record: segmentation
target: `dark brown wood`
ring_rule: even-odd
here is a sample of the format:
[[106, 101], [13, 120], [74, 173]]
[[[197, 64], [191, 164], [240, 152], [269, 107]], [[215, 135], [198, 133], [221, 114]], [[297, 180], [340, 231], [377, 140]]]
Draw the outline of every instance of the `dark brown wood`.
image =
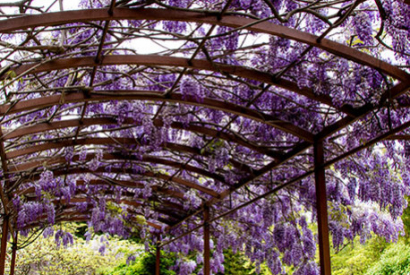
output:
[[[257, 171], [254, 171], [250, 177], [242, 180], [232, 188], [221, 193], [221, 200], [225, 198], [239, 188], [248, 184], [274, 168], [300, 154], [311, 146], [309, 143], [304, 142], [282, 157], [280, 161], [276, 160], [269, 163]], [[359, 109], [356, 117], [351, 117], [347, 116], [339, 120], [333, 124], [326, 127], [314, 137], [316, 141], [321, 141], [356, 121], [372, 111], [375, 107], [370, 105], [366, 105]], [[385, 93], [382, 97], [382, 106], [384, 101], [390, 93], [392, 99], [408, 91], [410, 88], [408, 83], [399, 83], [387, 91]], [[334, 163], [349, 156], [355, 152], [368, 147], [368, 143], [348, 152], [342, 156], [335, 158]], [[178, 223], [169, 229], [175, 228], [180, 224], [192, 217], [195, 214], [190, 214]], [[220, 200], [211, 199], [204, 204], [210, 206], [219, 201]], [[203, 212], [203, 206], [202, 206], [197, 212]], [[385, 137], [390, 136], [385, 133]], [[377, 138], [375, 142], [381, 139]], [[293, 184], [295, 181], [291, 181]]]
[[[193, 123], [187, 125], [179, 122], [172, 122], [170, 126], [174, 129], [178, 129], [202, 134], [230, 142], [235, 143], [271, 157], [275, 159], [280, 159], [281, 153], [267, 148], [263, 146], [259, 146], [248, 141], [234, 133], [223, 132]], [[30, 126], [19, 128], [3, 135], [4, 140], [35, 134], [71, 127], [77, 127], [81, 124], [79, 119], [74, 119], [72, 120], [68, 120], [52, 122], [43, 122]], [[119, 124], [115, 118], [87, 118], [82, 120], [82, 124], [84, 127], [94, 125], [114, 125]], [[141, 126], [130, 118], [125, 118], [123, 124], [124, 125], [128, 125]], [[157, 119], [152, 123], [157, 127], [162, 127], [164, 124], [162, 119]]]
[[254, 171], [252, 175], [241, 180], [236, 184], [229, 189], [226, 190], [221, 193], [219, 198], [212, 198], [202, 205], [200, 209], [193, 213], [188, 215], [183, 219], [179, 222], [168, 229], [169, 230], [175, 228], [195, 215], [204, 211], [204, 207], [211, 206], [216, 203], [228, 197], [232, 193], [244, 186], [257, 179], [269, 171], [298, 155], [310, 147], [310, 143], [303, 142], [291, 151], [283, 156], [283, 158], [279, 161], [273, 161], [269, 163], [262, 168]]
[[204, 229], [204, 275], [210, 275], [210, 227], [209, 222], [210, 216], [208, 207], [206, 207], [203, 212], [204, 224], [203, 231]]
[[[102, 179], [93, 179], [86, 182], [83, 180], [77, 180], [76, 183], [77, 186], [82, 186], [87, 184], [90, 185], [98, 185], [107, 184], [116, 186], [120, 186], [130, 188], [137, 188], [141, 189], [144, 188], [144, 183], [137, 182], [133, 181], [128, 181], [109, 179], [110, 180]], [[158, 186], [154, 185], [150, 187], [156, 192], [165, 195], [172, 197], [181, 199], [184, 198], [184, 193]], [[30, 187], [23, 190], [19, 190], [16, 192], [10, 194], [14, 195], [22, 196], [30, 193], [35, 193], [35, 187]]]
[[[46, 150], [53, 149], [57, 149], [71, 146], [82, 145], [99, 145], [132, 144], [136, 144], [137, 141], [133, 138], [119, 138], [115, 139], [109, 138], [84, 138], [76, 140], [71, 139], [54, 142], [46, 142], [46, 143], [12, 151], [7, 152], [6, 155], [7, 158], [11, 159], [29, 154], [40, 152]], [[178, 144], [166, 142], [160, 145], [165, 149], [195, 154], [201, 154], [200, 150], [196, 148]]]
[[[270, 84], [282, 88], [289, 90], [338, 109], [333, 105], [331, 97], [323, 95], [318, 95], [308, 88], [300, 88], [296, 83], [283, 79], [278, 80], [273, 78], [272, 74], [250, 69], [246, 67], [228, 65], [211, 62], [204, 60], [196, 60], [189, 62], [189, 59], [183, 58], [155, 55], [109, 55], [104, 58], [98, 66], [123, 65], [142, 65], [154, 67], [167, 66], [222, 72], [237, 76], [255, 80]], [[96, 67], [93, 57], [77, 57], [79, 58], [58, 59], [45, 63], [34, 63], [22, 65], [16, 68], [10, 68], [18, 75], [25, 75], [64, 69], [83, 67]], [[344, 111], [349, 112], [349, 110]]]
[[[71, 218], [71, 221], [76, 221], [76, 218], [80, 217], [79, 221], [83, 221], [81, 217], [87, 217], [90, 219], [91, 212], [78, 212], [78, 210], [71, 210], [76, 208], [76, 204], [69, 205], [66, 200], [54, 200], [53, 203], [55, 204], [59, 204], [63, 206], [62, 210], [56, 214], [56, 223], [58, 223], [58, 219], [67, 218]], [[44, 226], [47, 222], [47, 216], [48, 215], [44, 214], [38, 217], [36, 221], [28, 225], [23, 229], [32, 228], [39, 225]], [[136, 202], [131, 198], [127, 199], [122, 199], [119, 204], [123, 204], [135, 207], [134, 209], [140, 209], [143, 205]], [[70, 203], [82, 203], [87, 202], [87, 198], [77, 198], [75, 197], [70, 200]], [[148, 225], [158, 230], [162, 230], [162, 226], [152, 222], [146, 221]], [[166, 224], [170, 224], [166, 219], [160, 218], [157, 220]], [[141, 213], [137, 213], [136, 211], [132, 211], [132, 209], [128, 209], [131, 214], [142, 215]], [[115, 200], [111, 199], [107, 199], [107, 202], [115, 202]], [[132, 217], [132, 220], [136, 220], [136, 217]], [[87, 209], [92, 211], [92, 208]], [[155, 209], [152, 210], [156, 211]]]
[[[179, 184], [188, 188], [192, 188], [207, 194], [215, 198], [219, 198], [221, 194], [211, 189], [206, 187], [184, 179], [177, 177], [172, 177], [169, 175], [147, 171], [136, 174], [133, 169], [129, 169], [113, 168], [110, 173], [124, 174], [128, 174], [139, 175], [143, 177], [153, 178], [155, 179], [173, 182]], [[51, 169], [49, 170], [54, 172], [54, 176], [59, 176], [71, 174], [75, 174], [94, 173], [96, 174], [101, 173], [106, 173], [106, 171], [103, 167], [93, 171], [87, 168], [77, 168], [73, 167], [69, 169], [61, 169], [55, 170]], [[34, 181], [40, 179], [38, 174], [30, 177], [27, 181]]]
[[401, 82], [392, 87], [392, 88], [387, 90], [382, 96], [380, 102], [380, 106], [375, 106], [371, 104], [367, 104], [360, 108], [356, 112], [356, 116], [352, 117], [347, 116], [326, 127], [320, 132], [315, 136], [315, 140], [321, 141], [358, 120], [368, 114], [373, 110], [386, 105], [388, 100], [392, 100], [397, 97], [409, 91], [410, 89], [410, 84], [405, 82]]
[[[261, 199], [273, 194], [284, 188], [285, 188], [305, 178], [314, 174], [316, 170], [311, 170], [299, 176], [289, 180], [279, 185], [267, 192], [229, 210], [217, 216], [213, 217], [210, 221], [212, 222], [235, 212], [238, 210], [258, 201]], [[349, 151], [344, 154], [326, 162], [323, 165], [324, 168], [327, 168], [339, 161], [348, 157], [358, 152], [359, 151], [374, 145], [376, 143], [386, 139], [390, 139], [391, 135], [393, 138], [395, 134], [402, 131], [410, 126], [410, 121], [393, 129], [387, 133], [381, 135], [371, 140], [367, 141], [362, 145]], [[204, 226], [204, 223], [203, 223], [191, 229], [172, 239], [161, 244], [161, 248], [162, 247], [195, 231]], [[204, 208], [202, 208], [187, 217], [192, 217], [193, 215], [197, 215], [202, 212]], [[183, 219], [186, 220], [187, 216]], [[179, 224], [183, 221], [181, 221], [177, 224]]]
[[324, 159], [324, 155], [323, 142], [319, 141], [314, 144], [314, 151], [315, 177], [317, 208], [318, 235], [319, 251], [320, 261], [321, 275], [331, 275], [331, 268], [330, 253], [329, 238], [328, 219], [327, 202], [326, 187], [325, 174]]
[[[154, 211], [167, 215], [175, 219], [181, 219], [181, 214], [185, 214], [186, 212], [183, 207], [182, 203], [179, 204], [165, 200], [166, 201], [159, 200], [157, 196], [152, 196], [148, 199], [145, 199], [141, 196], [136, 197], [141, 200], [147, 201], [153, 204], [158, 203]], [[136, 201], [135, 193], [124, 191], [119, 202], [114, 199], [115, 193], [112, 191], [105, 191], [105, 195], [111, 196], [111, 199], [107, 198], [107, 201], [125, 205], [132, 206], [138, 209], [138, 208], [145, 206], [141, 203]], [[65, 206], [73, 206], [73, 202], [81, 202], [83, 203], [88, 202], [86, 198], [84, 198], [83, 194], [88, 192], [88, 188], [86, 188], [73, 196], [70, 201], [65, 200], [60, 198], [51, 200], [51, 202], [57, 206], [60, 204]], [[31, 188], [29, 188], [28, 192], [23, 192], [27, 195], [31, 195], [30, 197], [26, 197], [27, 201], [35, 201], [35, 191]], [[75, 197], [79, 195], [81, 197]]]
[[393, 135], [395, 136], [391, 136], [385, 139], [389, 140], [410, 140], [410, 135]]
[[[120, 152], [113, 152], [111, 153], [106, 153], [102, 155], [102, 159], [107, 160], [116, 160], [120, 162], [128, 162], [132, 161], [137, 162], [145, 162], [149, 163], [160, 164], [171, 167], [176, 168], [180, 168], [200, 175], [206, 177], [211, 178], [224, 184], [229, 185], [225, 180], [223, 176], [198, 167], [198, 166], [185, 165], [182, 163], [174, 161], [148, 155], [143, 155], [139, 160], [137, 157], [129, 155], [125, 155]], [[40, 160], [29, 162], [24, 163], [11, 167], [10, 170], [11, 173], [25, 171], [30, 170], [44, 166], [45, 165], [64, 164], [68, 163], [65, 157], [57, 157], [55, 158], [51, 158], [48, 160]], [[88, 154], [85, 161], [89, 161], [95, 158], [95, 154]], [[79, 162], [79, 155], [74, 155], [71, 161], [74, 162]]]
[[4, 145], [4, 141], [1, 137], [3, 136], [1, 124], [0, 126], [0, 154], [1, 164], [3, 176], [2, 177], [5, 181], [4, 188], [4, 190], [2, 185], [0, 185], [0, 197], [2, 205], [3, 205], [4, 213], [7, 217], [9, 214], [9, 209], [8, 207], [9, 203], [9, 199], [8, 195], [5, 191], [9, 186], [9, 180], [7, 175], [6, 174], [8, 173], [9, 169], [7, 162], [7, 158], [5, 149]]
[[[181, 219], [181, 215], [186, 213], [182, 206], [177, 204], [166, 201], [162, 201], [160, 202], [155, 199], [151, 198], [146, 201], [156, 203], [157, 206], [152, 208], [153, 211], [165, 215], [165, 217], [159, 218], [158, 221], [162, 222], [168, 225], [170, 225], [176, 222]], [[64, 207], [65, 209], [76, 208], [76, 205], [73, 203], [83, 203], [87, 202], [87, 199], [83, 197], [73, 197], [70, 201], [57, 199], [50, 201], [55, 205]], [[136, 202], [133, 196], [129, 197], [123, 197], [119, 202], [114, 199], [106, 199], [108, 201], [125, 205], [129, 206], [128, 211], [131, 211], [132, 208], [137, 209], [141, 209], [144, 205], [140, 203]], [[47, 215], [42, 215], [36, 220], [44, 222], [42, 224], [47, 223]], [[31, 197], [27, 198], [27, 201], [35, 201], [35, 193], [29, 193]], [[67, 215], [66, 211], [59, 214], [63, 215], [63, 214]], [[80, 214], [91, 214], [90, 212]], [[155, 229], [160, 229], [163, 227], [159, 226], [159, 227]], [[77, 212], [75, 211], [71, 211], [72, 213]], [[91, 208], [87, 210], [92, 210]]]
[[[85, 214], [76, 212], [71, 212], [73, 213], [68, 213], [68, 216], [60, 216], [56, 217], [56, 223], [65, 222], [85, 222], [90, 220], [90, 218], [89, 214]], [[24, 228], [24, 229], [28, 229], [35, 228], [40, 226], [44, 226], [44, 221], [40, 221], [42, 222], [35, 222], [30, 224], [25, 227]], [[159, 230], [163, 227], [159, 225], [148, 221], [147, 220], [147, 225], [148, 225], [158, 230]]]
[[[366, 141], [364, 144], [328, 161], [323, 164], [323, 168], [327, 168], [341, 160], [345, 159], [362, 150], [372, 146], [377, 143], [381, 141], [386, 140], [406, 139], [410, 136], [404, 136], [400, 135], [396, 136], [395, 134], [404, 130], [410, 127], [410, 121], [395, 128], [390, 131], [375, 138], [371, 140]], [[259, 200], [277, 192], [282, 189], [307, 177], [315, 173], [313, 171], [309, 171], [305, 173], [282, 184], [277, 186], [271, 190], [251, 200], [225, 212], [224, 213], [212, 218], [211, 221], [215, 221], [240, 209], [258, 201]]]
[[[262, 168], [252, 173], [252, 176], [241, 181], [232, 188], [221, 193], [221, 199], [223, 199], [239, 188], [250, 183], [269, 171], [270, 171], [279, 165], [287, 161], [300, 154], [311, 146], [309, 143], [303, 142], [296, 147], [290, 152], [283, 156], [280, 161], [276, 160], [269, 163]], [[319, 133], [315, 135], [315, 140], [321, 141], [356, 121], [372, 111], [376, 106], [365, 105], [356, 112], [358, 116], [354, 117], [346, 116], [333, 124], [326, 127]], [[387, 91], [385, 93], [382, 97], [381, 104], [384, 105], [385, 100], [389, 98], [393, 99], [402, 94], [408, 91], [410, 87], [408, 83], [399, 83]], [[174, 226], [168, 229], [174, 228], [191, 217], [195, 214], [190, 214]], [[219, 201], [220, 200], [211, 199], [205, 204], [209, 206]], [[349, 152], [335, 161], [337, 161], [351, 155]], [[204, 211], [202, 207], [195, 213]], [[364, 148], [368, 148], [367, 144], [359, 147]], [[391, 97], [387, 96], [391, 94]]]
[[[313, 143], [313, 134], [297, 126], [273, 116], [246, 107], [223, 101], [205, 98], [203, 102], [199, 102], [193, 98], [185, 98], [180, 94], [172, 94], [166, 97], [161, 93], [150, 92], [138, 90], [114, 90], [109, 91], [104, 91], [104, 94], [100, 94], [92, 93], [88, 96], [81, 92], [68, 94], [63, 96], [57, 95], [18, 102], [12, 106], [7, 104], [0, 106], [0, 114], [9, 114], [41, 108], [49, 107], [60, 104], [62, 99], [66, 103], [74, 103], [95, 101], [122, 100], [147, 100], [182, 103], [189, 105], [205, 107], [230, 113], [251, 119], [268, 125], [289, 133], [309, 142]], [[108, 56], [103, 59], [105, 61], [114, 56]]]
[[[155, 209], [151, 209], [155, 212], [157, 212], [162, 215], [158, 217], [157, 221], [169, 226], [176, 222], [181, 218], [181, 214], [177, 214], [177, 209], [170, 207], [164, 207], [162, 206]], [[132, 202], [133, 198], [129, 198], [127, 199], [123, 199], [118, 203], [129, 206], [127, 210], [129, 213], [134, 214], [143, 215], [143, 213], [138, 213], [134, 210], [138, 209], [142, 209], [144, 205], [142, 204]], [[78, 206], [71, 204], [64, 200], [58, 201], [60, 200], [53, 200], [52, 203], [59, 207], [62, 207], [67, 210], [75, 209]], [[39, 216], [35, 222], [39, 222], [41, 226], [47, 223], [47, 215]], [[90, 219], [92, 214], [91, 212], [92, 210], [90, 206], [86, 212], [78, 214], [88, 215]], [[60, 211], [58, 215], [67, 215], [70, 213], [78, 213], [75, 211], [68, 212], [66, 211]], [[84, 198], [74, 198], [73, 202], [86, 202]], [[26, 201], [33, 201], [35, 198], [30, 198]], [[159, 224], [155, 229], [160, 229], [162, 228]], [[111, 201], [116, 203], [116, 200], [112, 199]]]
[[156, 275], [160, 275], [160, 253], [161, 249], [157, 244], [156, 249], [156, 258], [155, 273]]
[[5, 263], [7, 252], [7, 240], [9, 229], [9, 218], [10, 217], [7, 216], [3, 217], [2, 232], [1, 244], [0, 255], [0, 275], [4, 275], [5, 273]]
[[[281, 88], [289, 90], [332, 107], [338, 110], [340, 108], [334, 105], [330, 96], [324, 95], [318, 95], [311, 89], [306, 87], [300, 88], [298, 84], [285, 79], [275, 79], [272, 74], [250, 69], [246, 67], [228, 65], [211, 62], [204, 60], [197, 60], [190, 62], [189, 59], [156, 55], [110, 55], [105, 57], [99, 66], [118, 65], [144, 65], [153, 67], [166, 66], [189, 68], [197, 70], [206, 70], [218, 72], [222, 72], [233, 75], [259, 81]], [[12, 68], [19, 76], [65, 69], [83, 67], [96, 67], [93, 57], [77, 57], [79, 58], [58, 59], [45, 63], [33, 63], [20, 66], [16, 68]], [[351, 107], [343, 106], [340, 110], [354, 117], [355, 113]], [[196, 105], [200, 105], [199, 103], [195, 101]], [[40, 98], [39, 103], [43, 102]]]
[[15, 231], [15, 237], [12, 246], [12, 257], [10, 267], [10, 275], [14, 275], [15, 269], [16, 257], [17, 247], [18, 235], [18, 231]]
[[[1, 240], [0, 257], [0, 275], [4, 275], [5, 269], [5, 262], [7, 250], [7, 237], [9, 230], [9, 221], [10, 223], [9, 214], [9, 207], [8, 209], [9, 202], [9, 198], [7, 193], [5, 193], [2, 185], [0, 185], [0, 194], [3, 210], [4, 211], [3, 215], [2, 236]], [[5, 188], [7, 188], [11, 185], [7, 174], [9, 170], [8, 168], [7, 161], [3, 139], [0, 139], [0, 152], [1, 164], [3, 172], [3, 179], [5, 179]], [[2, 130], [0, 124], [0, 136], [2, 136]]]
[[326, 39], [322, 39], [318, 42], [319, 37], [314, 35], [283, 26], [264, 21], [256, 24], [256, 20], [232, 15], [226, 15], [220, 18], [219, 13], [208, 13], [192, 11], [183, 11], [164, 9], [137, 9], [115, 8], [112, 15], [108, 14], [108, 9], [97, 9], [69, 11], [31, 15], [5, 20], [0, 27], [0, 32], [10, 32], [14, 30], [33, 28], [39, 26], [50, 26], [78, 22], [84, 22], [128, 19], [133, 20], [158, 20], [181, 21], [201, 23], [206, 23], [214, 25], [226, 26], [234, 28], [242, 28], [256, 32], [268, 34], [305, 43], [322, 49], [338, 56], [343, 57], [378, 70], [403, 81], [409, 82], [409, 75], [402, 70], [383, 61], [345, 45]]
[[383, 140], [390, 140], [392, 136], [410, 127], [410, 121], [407, 122], [375, 138], [365, 142], [353, 149], [345, 153], [340, 155], [325, 163], [325, 167], [328, 167], [338, 162], [339, 161], [351, 156], [356, 153], [377, 143]]
[[[107, 138], [85, 138], [77, 140], [72, 139], [57, 141], [59, 142], [48, 141], [43, 144], [33, 146], [8, 152], [6, 156], [11, 159], [23, 156], [29, 154], [40, 152], [45, 150], [62, 148], [70, 146], [83, 145], [107, 145], [130, 144], [135, 144], [136, 140], [132, 138], [121, 138], [117, 139]], [[208, 152], [204, 152], [197, 148], [179, 144], [173, 143], [164, 143], [160, 145], [164, 150], [168, 150], [178, 152], [182, 152], [195, 155], [208, 156], [209, 154]], [[246, 171], [252, 174], [254, 170], [245, 164], [237, 161], [233, 159], [229, 159], [230, 163], [235, 167], [241, 170]], [[27, 169], [32, 165], [30, 164], [23, 164], [25, 165], [13, 167], [13, 171], [19, 171]], [[197, 171], [195, 172], [199, 172], [198, 168], [191, 167], [192, 172]], [[214, 175], [215, 179], [222, 180], [221, 176]], [[204, 175], [209, 174], [209, 172], [204, 172]], [[178, 166], [175, 162], [174, 167]]]
[[[93, 68], [90, 79], [89, 85], [87, 86], [92, 87], [93, 87], [93, 85], [98, 66], [100, 65], [102, 57], [103, 57], [103, 49], [107, 33], [109, 29], [110, 24], [110, 20], [106, 20], [102, 35], [96, 55], [94, 59], [95, 65]], [[116, 0], [111, 0], [110, 7], [107, 12], [109, 19], [111, 19], [116, 2]], [[80, 121], [82, 123], [83, 120], [88, 106], [88, 102], [85, 102], [82, 109]], [[77, 128], [76, 130], [75, 139], [77, 139], [82, 127], [81, 123]], [[69, 162], [67, 167], [71, 166]]]

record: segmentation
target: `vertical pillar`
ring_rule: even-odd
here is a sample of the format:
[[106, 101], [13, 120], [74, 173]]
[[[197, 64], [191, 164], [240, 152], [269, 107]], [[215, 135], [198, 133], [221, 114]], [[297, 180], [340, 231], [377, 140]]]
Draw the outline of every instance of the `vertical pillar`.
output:
[[155, 273], [156, 275], [160, 275], [160, 248], [158, 244], [156, 247], [156, 258]]
[[7, 248], [7, 238], [9, 226], [9, 220], [8, 216], [4, 216], [3, 218], [2, 233], [1, 243], [0, 258], [0, 275], [4, 275], [5, 269], [5, 263]]
[[209, 208], [206, 206], [204, 210], [204, 275], [210, 275], [210, 235], [209, 216]]
[[330, 259], [329, 236], [328, 223], [327, 200], [326, 192], [325, 169], [323, 166], [324, 162], [324, 150], [322, 141], [316, 141], [314, 145], [314, 153], [315, 175], [316, 197], [317, 203], [318, 235], [321, 275], [331, 275], [331, 263]]
[[15, 231], [15, 236], [12, 249], [12, 256], [10, 270], [10, 275], [14, 275], [15, 267], [16, 256], [17, 244], [18, 235], [18, 231]]

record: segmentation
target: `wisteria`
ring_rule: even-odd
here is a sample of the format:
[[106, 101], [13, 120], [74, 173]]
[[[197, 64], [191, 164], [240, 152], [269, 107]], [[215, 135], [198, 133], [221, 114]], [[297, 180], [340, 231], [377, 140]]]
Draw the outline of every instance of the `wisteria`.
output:
[[[62, 1], [65, 5], [26, 0], [22, 6], [10, 3], [1, 6], [0, 23], [1, 146], [2, 214], [10, 218], [10, 226], [26, 236], [41, 229], [44, 236], [54, 236], [56, 244], [66, 246], [73, 242], [72, 235], [60, 230], [53, 231], [53, 225], [73, 221], [85, 222], [88, 227], [86, 239], [95, 233], [141, 238], [147, 250], [156, 245], [177, 255], [178, 260], [173, 270], [182, 275], [204, 272], [204, 211], [209, 208], [211, 240], [211, 274], [224, 273], [224, 251], [242, 252], [254, 265], [258, 272], [264, 263], [274, 274], [284, 274], [292, 267], [296, 274], [319, 274], [315, 258], [319, 237], [313, 225], [319, 217], [315, 181], [315, 145], [323, 143], [330, 237], [335, 251], [357, 238], [363, 243], [375, 234], [394, 242], [404, 229], [400, 217], [407, 206], [406, 196], [410, 195], [410, 166], [405, 141], [409, 136], [410, 40], [410, 6], [408, 2], [387, 0], [365, 1], [234, 0], [230, 1], [199, 0], [135, 1]], [[103, 255], [108, 244], [104, 238], [99, 249]]]
[[55, 234], [55, 239], [57, 246], [60, 246], [61, 242], [62, 240], [62, 242], [65, 247], [73, 243], [73, 237], [69, 232], [65, 232], [62, 230], [58, 230]]

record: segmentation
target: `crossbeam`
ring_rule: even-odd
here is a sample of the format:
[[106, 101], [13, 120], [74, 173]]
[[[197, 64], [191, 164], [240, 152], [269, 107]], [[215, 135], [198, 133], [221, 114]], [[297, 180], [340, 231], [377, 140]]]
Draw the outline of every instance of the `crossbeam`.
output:
[[304, 43], [321, 49], [364, 65], [368, 66], [392, 76], [400, 80], [408, 82], [410, 77], [406, 72], [390, 64], [358, 50], [331, 40], [324, 38], [319, 41], [319, 37], [311, 34], [269, 22], [252, 19], [241, 16], [237, 16], [228, 14], [220, 18], [220, 12], [207, 12], [185, 11], [162, 9], [153, 9], [149, 8], [139, 9], [115, 8], [112, 15], [108, 15], [108, 9], [92, 9], [49, 13], [45, 13], [40, 15], [28, 15], [16, 18], [5, 20], [0, 27], [0, 32], [5, 33], [11, 32], [17, 30], [33, 28], [41, 26], [52, 26], [72, 23], [96, 21], [117, 20], [157, 20], [176, 21], [200, 23], [238, 28], [260, 33], [264, 33]]
[[94, 92], [87, 95], [81, 92], [73, 93], [66, 95], [56, 95], [23, 101], [11, 105], [7, 104], [0, 106], [0, 115], [10, 115], [15, 113], [49, 107], [61, 104], [62, 100], [66, 104], [70, 103], [89, 102], [102, 102], [112, 100], [147, 100], [154, 101], [175, 102], [195, 106], [199, 106], [222, 111], [251, 119], [258, 122], [263, 123], [298, 137], [309, 142], [313, 142], [313, 134], [306, 130], [292, 124], [277, 117], [272, 116], [259, 111], [235, 104], [219, 100], [204, 98], [203, 102], [199, 102], [191, 97], [185, 98], [183, 95], [174, 93], [166, 97], [161, 92], [125, 90], [114, 90], [110, 91], [106, 91], [98, 93]]

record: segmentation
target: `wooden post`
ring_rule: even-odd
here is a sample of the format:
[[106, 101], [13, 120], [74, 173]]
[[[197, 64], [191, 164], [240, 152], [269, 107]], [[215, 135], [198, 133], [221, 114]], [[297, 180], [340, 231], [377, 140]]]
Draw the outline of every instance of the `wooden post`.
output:
[[323, 141], [316, 141], [314, 145], [315, 179], [316, 191], [317, 209], [319, 248], [320, 261], [321, 275], [331, 275], [331, 263], [330, 259], [329, 236], [328, 223], [327, 200], [326, 192], [325, 169], [323, 166], [324, 162], [324, 158]]
[[3, 220], [2, 231], [1, 245], [0, 256], [0, 275], [4, 275], [5, 269], [5, 262], [7, 250], [7, 238], [9, 226], [9, 218], [8, 216], [4, 216]]
[[210, 275], [210, 227], [208, 222], [209, 220], [209, 208], [207, 207], [205, 207], [204, 214], [204, 275]]
[[10, 271], [10, 275], [14, 275], [15, 267], [16, 256], [17, 246], [18, 235], [18, 231], [15, 231], [15, 238], [13, 244], [12, 251], [12, 255]]
[[156, 264], [155, 273], [156, 275], [160, 275], [160, 250], [161, 250], [158, 244], [156, 247]]

